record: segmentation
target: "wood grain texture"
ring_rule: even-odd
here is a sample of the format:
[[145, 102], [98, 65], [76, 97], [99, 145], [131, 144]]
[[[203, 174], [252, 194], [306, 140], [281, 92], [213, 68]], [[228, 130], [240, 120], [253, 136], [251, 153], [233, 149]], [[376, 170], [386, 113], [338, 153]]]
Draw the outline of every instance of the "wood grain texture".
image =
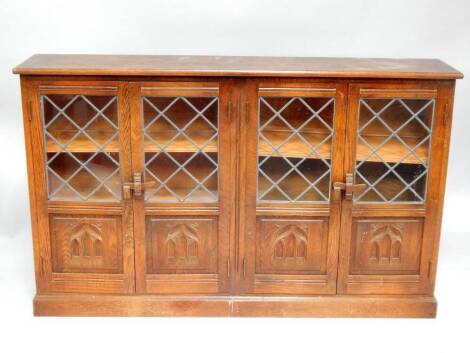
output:
[[[313, 256], [320, 257], [311, 262], [309, 266], [311, 273], [300, 273], [295, 271], [295, 266], [291, 266], [290, 271], [272, 271], [268, 274], [263, 272], [259, 265], [268, 261], [267, 257], [260, 248], [261, 244], [259, 238], [263, 232], [259, 227], [259, 223], [270, 216], [273, 222], [283, 220], [283, 216], [290, 215], [291, 225], [301, 223], [298, 217], [303, 212], [311, 216], [319, 206], [303, 203], [303, 209], [299, 210], [296, 203], [257, 202], [257, 154], [261, 154], [256, 143], [257, 139], [259, 103], [258, 96], [267, 92], [260, 92], [255, 82], [247, 82], [244, 90], [248, 107], [240, 117], [240, 155], [241, 159], [239, 176], [240, 194], [239, 208], [240, 216], [239, 245], [241, 250], [240, 275], [243, 282], [243, 292], [248, 293], [281, 294], [301, 294], [328, 293], [332, 294], [336, 292], [336, 281], [339, 229], [340, 200], [332, 200], [322, 205], [322, 211], [326, 218], [322, 218], [326, 228], [314, 231], [316, 233], [320, 230], [320, 234], [310, 234], [312, 240], [317, 237], [321, 239], [315, 246], [322, 248]], [[342, 84], [334, 84], [330, 83], [320, 84], [313, 82], [309, 86], [315, 89], [308, 92], [308, 97], [324, 97], [324, 93], [328, 91], [328, 97], [335, 98], [335, 114], [333, 128], [335, 132], [330, 150], [334, 151], [330, 157], [332, 161], [331, 177], [333, 181], [343, 179], [342, 152], [344, 141], [344, 128], [346, 117], [346, 106], [347, 86]], [[305, 90], [305, 83], [297, 83], [262, 82], [262, 88], [277, 89], [284, 92], [283, 97], [301, 97]], [[292, 180], [285, 186], [291, 191], [299, 187]]]
[[51, 239], [53, 272], [59, 273], [75, 272], [82, 273], [122, 273], [122, 241], [123, 237], [121, 231], [122, 227], [120, 217], [98, 216], [93, 217], [81, 215], [76, 215], [72, 216], [59, 214], [50, 216]]
[[[436, 312], [434, 290], [448, 155], [455, 80], [463, 75], [437, 60], [210, 57], [73, 56], [33, 56], [15, 71], [21, 74], [22, 99], [27, 156], [37, 293], [34, 304], [36, 315], [248, 316], [381, 317], [434, 317]], [[119, 152], [121, 183], [131, 182], [134, 173], [144, 173], [146, 158], [159, 150], [144, 139], [142, 98], [170, 100], [174, 97], [191, 97], [196, 100], [218, 97], [218, 141], [206, 146], [206, 153], [219, 154], [218, 201], [208, 203], [198, 199], [185, 203], [163, 200], [147, 202], [137, 194], [118, 202], [100, 198], [90, 201], [48, 200], [45, 153], [54, 154], [60, 149], [43, 138], [40, 94], [60, 95], [117, 96], [119, 139], [108, 146], [105, 152]], [[425, 201], [421, 203], [359, 203], [346, 199], [343, 191], [331, 192], [327, 202], [281, 202], [277, 200], [257, 201], [258, 158], [270, 155], [273, 149], [258, 137], [259, 115], [262, 98], [267, 100], [297, 128], [310, 116], [299, 104], [284, 112], [278, 103], [302, 96], [307, 102], [335, 100], [324, 114], [333, 130], [330, 142], [318, 148], [317, 160], [307, 157], [310, 168], [318, 168], [320, 156], [331, 163], [331, 183], [341, 182], [370, 151], [358, 142], [359, 99], [434, 100], [434, 116], [429, 148], [417, 147], [414, 154], [402, 163], [407, 168], [425, 160], [429, 165]], [[311, 148], [296, 139], [283, 143], [295, 130], [278, 119], [263, 132], [291, 160], [302, 160]], [[382, 158], [391, 164], [399, 161], [408, 150], [394, 140], [379, 152]], [[196, 153], [198, 148], [184, 139], [176, 139], [166, 150], [174, 156]], [[315, 145], [329, 133], [326, 126], [311, 124], [301, 132]], [[87, 155], [97, 149], [85, 139], [78, 138], [67, 147], [71, 153]], [[402, 139], [411, 146], [424, 137], [422, 132], [405, 123]], [[305, 181], [291, 175], [282, 183], [288, 193], [302, 192]], [[207, 128], [196, 119], [191, 135], [197, 146], [207, 139]], [[154, 125], [147, 132], [164, 142], [175, 134], [163, 126]], [[194, 113], [180, 106], [168, 114], [173, 123], [179, 123]], [[377, 125], [368, 129], [367, 141], [382, 140], [390, 133]], [[392, 126], [398, 125], [409, 116], [398, 108], [387, 113]], [[382, 186], [385, 194], [393, 194], [400, 185], [399, 181], [388, 182]], [[285, 173], [274, 163], [270, 173], [277, 180]], [[160, 161], [154, 170], [165, 173], [172, 163]], [[376, 157], [370, 157], [369, 169], [379, 164]], [[199, 173], [204, 174], [210, 169], [198, 162]], [[65, 143], [60, 127], [53, 133]], [[185, 187], [183, 177], [174, 185]], [[78, 184], [87, 186], [86, 176]], [[152, 110], [146, 119], [155, 119]]]
[[422, 227], [422, 219], [402, 219], [398, 218], [388, 219], [375, 218], [369, 219], [360, 219], [354, 218], [351, 245], [351, 274], [419, 274], [419, 267], [423, 232]]
[[25, 75], [115, 75], [138, 76], [221, 76], [274, 77], [324, 77], [337, 78], [341, 77], [356, 78], [403, 78], [426, 79], [455, 79], [462, 78], [463, 74], [438, 59], [375, 59], [353, 58], [320, 58], [298, 57], [261, 57], [199, 56], [156, 56], [134, 55], [74, 55], [36, 54], [31, 57], [21, 64], [13, 69], [13, 73]]
[[146, 234], [147, 274], [210, 273], [217, 273], [218, 248], [217, 218], [197, 217], [165, 217], [167, 218], [146, 216]]
[[42, 239], [38, 234], [39, 233], [38, 216], [38, 212], [35, 188], [35, 171], [34, 166], [35, 162], [33, 157], [34, 141], [31, 129], [34, 114], [32, 96], [34, 96], [34, 90], [32, 84], [22, 78], [20, 82], [22, 100], [23, 122], [27, 168], [30, 211], [32, 234], [33, 234], [32, 238], [34, 257], [34, 267], [36, 275], [35, 278], [37, 291], [40, 292], [45, 288], [44, 279], [44, 271], [42, 270], [43, 262], [42, 251], [43, 246]]
[[[397, 209], [399, 204], [383, 204], [378, 208], [345, 200], [342, 203], [342, 224], [339, 268], [338, 293], [359, 294], [432, 294], [430, 287], [434, 277], [431, 267], [436, 259], [431, 250], [436, 230], [436, 223], [441, 220], [437, 208], [443, 202], [442, 198], [435, 196], [439, 189], [440, 179], [439, 174], [442, 170], [441, 163], [445, 163], [442, 153], [447, 140], [442, 137], [444, 126], [450, 122], [445, 113], [448, 109], [448, 96], [449, 84], [444, 82], [434, 83], [411, 83], [402, 85], [368, 82], [361, 84], [351, 84], [349, 90], [348, 134], [346, 143], [345, 166], [346, 172], [353, 172], [355, 167], [357, 146], [355, 138], [357, 133], [358, 103], [364, 92], [374, 91], [374, 97], [386, 97], [390, 97], [390, 91], [394, 91], [396, 96], [412, 96], [416, 98], [428, 98], [426, 91], [437, 91], [432, 130], [431, 153], [430, 164], [427, 181], [427, 197], [421, 207], [426, 206], [423, 210], [419, 210], [420, 205], [401, 205], [402, 209]], [[385, 218], [390, 222], [397, 222], [414, 214], [423, 216], [417, 219], [422, 223], [419, 228], [402, 235], [402, 239], [415, 239], [406, 245], [410, 247], [403, 254], [415, 252], [414, 259], [404, 260], [394, 270], [403, 265], [402, 270], [413, 263], [415, 274], [393, 272], [393, 265], [388, 269], [382, 265], [367, 274], [357, 274], [358, 266], [355, 267], [355, 255], [352, 251], [357, 245], [358, 234], [354, 234], [355, 224], [365, 216], [369, 222], [380, 221]]]
[[[30, 133], [29, 137], [32, 148], [30, 153], [33, 159], [34, 171], [34, 185], [30, 185], [30, 192], [35, 194], [36, 229], [33, 238], [38, 245], [37, 252], [38, 260], [37, 269], [38, 279], [38, 292], [45, 291], [103, 293], [125, 293], [134, 291], [134, 260], [132, 218], [132, 208], [130, 203], [111, 202], [101, 204], [106, 206], [102, 209], [98, 207], [100, 203], [76, 202], [55, 202], [49, 203], [47, 194], [45, 156], [45, 149], [41, 108], [39, 97], [40, 83], [25, 79], [25, 84], [32, 92], [26, 96], [30, 102], [31, 110]], [[121, 219], [118, 223], [120, 228], [112, 231], [119, 240], [112, 240], [120, 247], [118, 259], [122, 262], [117, 266], [113, 267], [115, 273], [100, 273], [99, 266], [90, 270], [89, 265], [82, 267], [81, 273], [67, 272], [61, 273], [54, 270], [64, 271], [63, 265], [54, 266], [54, 259], [53, 250], [61, 247], [63, 235], [57, 238], [52, 235], [53, 229], [49, 215], [58, 213], [66, 214], [74, 214], [76, 219], [86, 220], [92, 215], [112, 215]], [[130, 155], [128, 150], [130, 144], [126, 137], [130, 134], [129, 116], [126, 104], [127, 100], [123, 84], [116, 82], [108, 82], [108, 84], [118, 96], [119, 106], [120, 150], [121, 177], [125, 179], [126, 173], [130, 173]], [[73, 87], [79, 91], [86, 87], [87, 94], [93, 94], [95, 89], [100, 93], [100, 82], [92, 81], [85, 81], [80, 83], [73, 82]], [[62, 82], [61, 87], [67, 86], [66, 82]], [[59, 240], [59, 244], [51, 244]], [[71, 266], [66, 266], [69, 271]]]
[[255, 316], [280, 317], [365, 317], [378, 318], [382, 317], [397, 318], [405, 317], [422, 318], [434, 318], [436, 314], [437, 303], [433, 296], [319, 296], [304, 297], [286, 296], [282, 297], [250, 296], [158, 296], [142, 295], [128, 296], [106, 295], [78, 295], [50, 294], [48, 295], [36, 295], [34, 302], [34, 315], [39, 316], [201, 316], [205, 317], [226, 316], [251, 317]]
[[[133, 168], [141, 174], [144, 170], [144, 154], [158, 151], [146, 142], [143, 134], [142, 97], [199, 97], [201, 93], [219, 97], [219, 108], [216, 117], [218, 121], [218, 138], [207, 147], [207, 152], [218, 152], [218, 186], [219, 198], [218, 202], [204, 203], [204, 199], [199, 202], [167, 203], [164, 196], [145, 201], [143, 197], [133, 197], [136, 246], [136, 265], [137, 293], [226, 293], [230, 291], [230, 258], [228, 254], [231, 234], [228, 230], [234, 191], [229, 180], [232, 174], [231, 155], [232, 142], [229, 134], [231, 123], [228, 114], [228, 96], [230, 92], [230, 83], [225, 80], [218, 82], [135, 82], [130, 84], [133, 96], [132, 103], [132, 137], [133, 145], [132, 152]], [[168, 248], [168, 235], [162, 227], [169, 227], [170, 234], [185, 233], [184, 243], [190, 238], [189, 258], [185, 260], [165, 258], [161, 248], [166, 248], [166, 254], [179, 254], [177, 247], [180, 241], [176, 241], [175, 247]], [[169, 153], [188, 152], [192, 153], [199, 150], [184, 137], [177, 143], [173, 143], [165, 150]], [[151, 127], [147, 132], [162, 140], [171, 137]], [[178, 185], [184, 185], [188, 179], [179, 179], [175, 176]], [[189, 113], [181, 110], [174, 113], [177, 118], [183, 113]], [[158, 167], [160, 173], [166, 167], [161, 163]], [[197, 135], [190, 134], [197, 143]], [[198, 130], [197, 122], [194, 128]], [[213, 217], [207, 218], [208, 213]], [[193, 110], [188, 114], [195, 114]], [[203, 166], [198, 170], [203, 171]]]
[[[414, 151], [414, 153], [403, 161], [404, 157], [409, 154], [409, 150], [398, 140], [392, 140], [380, 149], [380, 158], [374, 155], [370, 156], [371, 152], [369, 148], [362, 144], [358, 146], [357, 155], [357, 160], [363, 160], [368, 157], [368, 161], [373, 161], [377, 162], [384, 161], [393, 163], [400, 162], [408, 164], [418, 163], [419, 161], [427, 162], [428, 158], [428, 150], [426, 145], [420, 145]], [[285, 157], [300, 158], [309, 155], [308, 159], [320, 159], [320, 156], [325, 159], [331, 159], [331, 146], [327, 143], [322, 144], [316, 151], [318, 153], [312, 154], [309, 146], [300, 140], [292, 140], [281, 148], [280, 151]], [[202, 146], [207, 139], [207, 134], [202, 133], [200, 134], [194, 133], [190, 136], [195, 144], [186, 139], [177, 139], [169, 146], [165, 150], [170, 153], [179, 153], [196, 152], [198, 147], [194, 145]], [[67, 145], [67, 150], [71, 152], [80, 152], [87, 153], [96, 151], [96, 145], [87, 138], [80, 137], [75, 139]], [[264, 134], [274, 146], [278, 146], [291, 134], [286, 132], [276, 132], [265, 132]], [[259, 156], [271, 156], [273, 147], [264, 140], [259, 140]], [[318, 144], [326, 138], [328, 134], [317, 134], [309, 136], [308, 142], [314, 146]], [[113, 141], [105, 145], [104, 151], [109, 152], [119, 152], [119, 145], [118, 141]], [[383, 141], [387, 135], [366, 137], [368, 142], [373, 146], [377, 145]], [[144, 140], [144, 147], [146, 152], [157, 152], [160, 150], [155, 144], [148, 140]], [[159, 140], [168, 141], [176, 134], [172, 131], [157, 132]], [[60, 151], [60, 147], [51, 140], [47, 140], [47, 153], [54, 153]], [[62, 144], [68, 143], [69, 134], [62, 133], [65, 136], [61, 137], [61, 132], [57, 132], [51, 131], [56, 139]], [[216, 141], [212, 141], [203, 149], [207, 153], [216, 153], [218, 147]], [[421, 139], [410, 137], [402, 137], [403, 141], [410, 146], [417, 146]], [[106, 142], [106, 135], [101, 138], [98, 135], [94, 140], [99, 144]], [[196, 124], [193, 128], [198, 128]]]

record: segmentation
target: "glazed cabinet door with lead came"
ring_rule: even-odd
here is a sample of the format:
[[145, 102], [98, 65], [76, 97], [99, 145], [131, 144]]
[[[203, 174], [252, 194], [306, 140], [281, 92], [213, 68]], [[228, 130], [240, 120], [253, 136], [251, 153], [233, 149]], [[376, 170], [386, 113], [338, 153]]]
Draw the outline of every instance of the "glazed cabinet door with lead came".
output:
[[231, 208], [230, 167], [230, 139], [227, 85], [219, 82], [174, 82], [132, 83], [132, 122], [135, 134], [133, 138], [133, 159], [134, 181], [126, 186], [126, 197], [133, 197], [135, 207], [136, 268], [137, 292], [182, 294], [187, 293], [206, 294], [228, 292], [231, 266], [228, 254]]
[[403, 84], [398, 85], [364, 84], [353, 84], [350, 88], [345, 170], [346, 174], [344, 182], [334, 183], [334, 192], [341, 194], [343, 199], [339, 277], [339, 292], [365, 294], [417, 294], [429, 292], [432, 280], [434, 239], [439, 231], [438, 200], [442, 191], [436, 182], [443, 167], [444, 158], [441, 153], [439, 145], [445, 129], [445, 101], [446, 88], [437, 85]]
[[36, 203], [35, 220], [34, 226], [36, 230], [35, 244], [39, 291], [92, 292], [124, 293], [134, 291], [134, 271], [132, 203], [124, 199], [121, 191], [123, 183], [131, 176], [129, 111], [123, 101], [126, 89], [121, 82], [54, 81], [45, 79], [39, 81], [33, 80], [22, 83], [24, 105], [30, 117], [28, 155], [32, 156], [30, 163], [34, 163], [34, 183], [30, 185], [31, 196]]
[[310, 83], [304, 81], [297, 83], [284, 83], [274, 82], [248, 83], [246, 88], [247, 104], [241, 115], [241, 150], [242, 162], [240, 168], [240, 234], [238, 254], [242, 293], [277, 294], [319, 294], [336, 292], [337, 259], [340, 215], [340, 202], [331, 191], [332, 182], [342, 178], [342, 168], [344, 135], [346, 85]]

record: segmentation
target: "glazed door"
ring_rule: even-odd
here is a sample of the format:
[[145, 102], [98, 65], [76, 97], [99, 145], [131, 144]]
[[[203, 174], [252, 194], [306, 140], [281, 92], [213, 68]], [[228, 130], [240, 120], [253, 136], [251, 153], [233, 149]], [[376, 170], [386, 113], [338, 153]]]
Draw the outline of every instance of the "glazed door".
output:
[[123, 199], [121, 191], [122, 183], [130, 178], [131, 170], [129, 110], [123, 100], [126, 95], [125, 84], [119, 82], [59, 81], [44, 79], [28, 79], [22, 81], [23, 99], [25, 114], [30, 121], [25, 120], [28, 155], [34, 168], [34, 176], [30, 177], [31, 202], [37, 204], [33, 210], [33, 226], [35, 230], [36, 269], [39, 292], [48, 291], [122, 293], [134, 291], [134, 269], [132, 203]]
[[342, 293], [373, 294], [417, 294], [431, 292], [435, 266], [433, 253], [439, 232], [441, 212], [440, 200], [443, 196], [443, 186], [440, 182], [447, 158], [447, 146], [442, 145], [449, 126], [446, 116], [448, 108], [448, 97], [451, 91], [449, 85], [401, 84], [355, 84], [350, 86], [345, 170], [346, 179], [344, 184], [336, 184], [338, 192], [343, 192], [342, 225], [338, 291]]
[[274, 294], [319, 294], [336, 292], [337, 261], [341, 202], [331, 191], [332, 182], [341, 179], [343, 174], [343, 158], [346, 85], [303, 81], [295, 82], [248, 81], [243, 91], [239, 133], [240, 141], [239, 201], [240, 205], [237, 258], [240, 293]]
[[134, 199], [136, 250], [136, 276], [137, 292], [183, 294], [188, 293], [211, 294], [228, 292], [231, 267], [229, 255], [229, 248], [234, 189], [232, 183], [230, 112], [228, 106], [230, 88], [227, 82], [174, 82], [131, 83], [131, 90], [133, 137], [133, 158], [134, 184], [128, 184], [129, 197]]

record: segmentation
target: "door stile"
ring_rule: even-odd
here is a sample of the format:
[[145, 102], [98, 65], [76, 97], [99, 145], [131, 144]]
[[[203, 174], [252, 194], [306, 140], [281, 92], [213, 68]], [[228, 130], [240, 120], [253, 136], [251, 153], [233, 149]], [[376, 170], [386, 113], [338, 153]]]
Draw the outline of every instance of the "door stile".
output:
[[219, 283], [219, 292], [227, 294], [232, 293], [234, 273], [233, 258], [231, 254], [233, 248], [234, 234], [232, 229], [232, 225], [235, 220], [235, 212], [234, 208], [236, 197], [236, 188], [234, 183], [235, 179], [234, 177], [236, 168], [234, 155], [233, 132], [234, 119], [233, 112], [233, 90], [234, 82], [231, 80], [221, 80], [219, 84], [219, 154], [219, 201], [218, 210], [219, 214], [218, 223], [219, 245], [218, 270], [220, 278]]
[[225, 190], [230, 190], [226, 197], [226, 202], [220, 205], [227, 212], [228, 216], [225, 222], [225, 229], [219, 228], [219, 232], [228, 232], [228, 241], [226, 245], [226, 258], [221, 261], [221, 265], [225, 266], [227, 278], [226, 287], [227, 293], [231, 294], [234, 292], [236, 283], [236, 263], [237, 245], [236, 240], [238, 228], [237, 218], [238, 218], [237, 202], [238, 194], [237, 184], [238, 162], [238, 128], [237, 124], [238, 120], [237, 101], [236, 95], [237, 91], [237, 80], [229, 78], [222, 81], [222, 87], [226, 88], [222, 89], [226, 102], [225, 124], [226, 133], [226, 137], [230, 143], [224, 147], [228, 149], [225, 154], [229, 166], [223, 178], [230, 187]]
[[[131, 132], [131, 148], [132, 172], [129, 176], [128, 182], [132, 182], [132, 174], [139, 173], [144, 169], [144, 155], [143, 138], [142, 134], [143, 128], [140, 87], [140, 83], [134, 82], [128, 83], [129, 101]], [[144, 198], [131, 197], [130, 201], [132, 202], [134, 211], [133, 215], [134, 229], [135, 263], [135, 284], [137, 293], [145, 293], [146, 289], [145, 272], [146, 274], [145, 257], [145, 227]]]
[[348, 98], [348, 83], [342, 83], [337, 85], [335, 99], [336, 103], [334, 129], [332, 148], [331, 193], [330, 202], [329, 231], [328, 253], [332, 255], [327, 257], [327, 271], [328, 279], [327, 285], [329, 293], [336, 293], [337, 289], [338, 267], [338, 263], [342, 214], [343, 203], [341, 196], [332, 188], [335, 182], [344, 180], [345, 176], [345, 157], [347, 149], [346, 136], [347, 138], [347, 120]]
[[[119, 153], [121, 157], [121, 182], [131, 179], [132, 169], [132, 162], [131, 135], [132, 131], [131, 120], [130, 98], [129, 83], [121, 82], [118, 87], [118, 104], [119, 118], [118, 125], [120, 138], [119, 145]], [[135, 261], [134, 218], [134, 213], [132, 200], [128, 200], [122, 197], [123, 211], [122, 210], [123, 224], [123, 262], [124, 273], [129, 274], [128, 287], [128, 292], [135, 292]]]
[[257, 186], [255, 181], [257, 177], [257, 133], [258, 129], [257, 125], [257, 83], [252, 80], [243, 80], [240, 87], [241, 91], [238, 97], [238, 150], [239, 160], [237, 178], [238, 176], [238, 204], [237, 202], [238, 216], [236, 222], [238, 223], [237, 240], [236, 238], [237, 250], [236, 262], [237, 270], [237, 278], [236, 293], [240, 294], [253, 292], [254, 277], [254, 269], [255, 249], [248, 244], [255, 242], [256, 226], [256, 198]]
[[[352, 228], [352, 200], [342, 199], [341, 204], [340, 231], [339, 244], [337, 293], [344, 293], [346, 284], [342, 279], [347, 276], [348, 268], [349, 252]], [[357, 127], [356, 115], [358, 110], [359, 92], [357, 89], [353, 89], [352, 85], [348, 85], [348, 91], [347, 108], [345, 141], [344, 146], [344, 161], [343, 165], [344, 169], [343, 178], [345, 178], [346, 174], [354, 169]]]
[[226, 131], [224, 141], [224, 145], [226, 150], [225, 155], [228, 160], [229, 167], [223, 177], [227, 186], [226, 190], [228, 193], [225, 198], [226, 201], [220, 205], [229, 215], [225, 224], [225, 230], [220, 227], [220, 231], [229, 231], [229, 239], [227, 251], [228, 256], [225, 260], [228, 280], [227, 287], [227, 292], [231, 294], [237, 293], [238, 289], [238, 278], [239, 268], [238, 261], [240, 252], [239, 239], [239, 200], [240, 196], [239, 191], [239, 175], [240, 171], [239, 167], [240, 143], [240, 107], [243, 84], [243, 79], [226, 78], [222, 82], [222, 94], [226, 102], [226, 114], [227, 118], [224, 124]]

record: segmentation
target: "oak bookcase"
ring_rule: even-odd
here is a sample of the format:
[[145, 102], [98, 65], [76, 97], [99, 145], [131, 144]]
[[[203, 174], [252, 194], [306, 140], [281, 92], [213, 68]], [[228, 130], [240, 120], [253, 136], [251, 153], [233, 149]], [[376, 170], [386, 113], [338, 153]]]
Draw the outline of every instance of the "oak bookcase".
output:
[[434, 317], [437, 311], [434, 290], [446, 174], [455, 80], [464, 76], [440, 60], [173, 56], [36, 55], [14, 69], [21, 79], [37, 290], [33, 305], [35, 315], [125, 315]]

